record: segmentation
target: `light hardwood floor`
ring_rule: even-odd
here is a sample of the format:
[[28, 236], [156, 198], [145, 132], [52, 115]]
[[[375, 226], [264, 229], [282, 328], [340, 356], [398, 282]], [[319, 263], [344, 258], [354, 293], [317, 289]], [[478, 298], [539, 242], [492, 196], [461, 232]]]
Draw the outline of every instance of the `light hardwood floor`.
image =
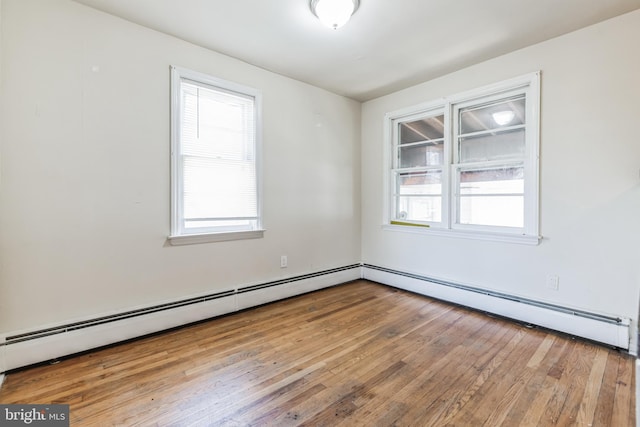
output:
[[634, 426], [634, 359], [615, 350], [539, 330], [366, 281], [357, 281], [132, 342], [8, 375], [0, 392], [1, 403], [70, 403], [72, 426], [116, 425], [165, 426], [217, 425], [232, 426], [501, 426]]

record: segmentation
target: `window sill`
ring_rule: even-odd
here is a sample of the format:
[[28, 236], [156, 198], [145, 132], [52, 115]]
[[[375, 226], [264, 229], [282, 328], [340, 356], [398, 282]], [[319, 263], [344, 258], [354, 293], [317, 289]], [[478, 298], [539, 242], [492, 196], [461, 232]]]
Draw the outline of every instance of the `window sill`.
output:
[[539, 236], [524, 235], [497, 233], [445, 229], [419, 227], [415, 227], [396, 225], [383, 225], [382, 228], [387, 231], [402, 232], [443, 237], [458, 238], [489, 241], [530, 245], [534, 246], [539, 244], [541, 237]]
[[196, 244], [215, 242], [252, 239], [258, 238], [262, 238], [265, 230], [261, 229], [259, 230], [226, 232], [202, 234], [181, 235], [169, 236], [168, 239], [169, 243], [173, 246]]

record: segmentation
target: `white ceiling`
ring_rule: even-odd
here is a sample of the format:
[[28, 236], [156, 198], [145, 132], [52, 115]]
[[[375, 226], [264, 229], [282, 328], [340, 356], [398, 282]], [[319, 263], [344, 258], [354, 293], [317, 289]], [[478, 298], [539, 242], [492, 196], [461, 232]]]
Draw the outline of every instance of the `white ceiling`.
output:
[[309, 9], [309, 0], [74, 0], [81, 3], [280, 74], [285, 75], [360, 101], [368, 100], [454, 71], [488, 59], [598, 22], [640, 8], [639, 0], [360, 0], [360, 7], [347, 25], [335, 31], [322, 26]]

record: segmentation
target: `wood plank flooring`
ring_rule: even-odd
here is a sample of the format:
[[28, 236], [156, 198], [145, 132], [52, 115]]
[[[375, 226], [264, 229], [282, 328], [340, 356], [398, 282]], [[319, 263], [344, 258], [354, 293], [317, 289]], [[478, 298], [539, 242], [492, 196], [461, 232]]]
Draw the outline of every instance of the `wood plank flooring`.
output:
[[1, 403], [70, 403], [72, 426], [539, 426], [635, 426], [635, 396], [634, 358], [612, 349], [542, 331], [366, 281], [357, 281], [132, 342], [8, 375], [0, 392]]

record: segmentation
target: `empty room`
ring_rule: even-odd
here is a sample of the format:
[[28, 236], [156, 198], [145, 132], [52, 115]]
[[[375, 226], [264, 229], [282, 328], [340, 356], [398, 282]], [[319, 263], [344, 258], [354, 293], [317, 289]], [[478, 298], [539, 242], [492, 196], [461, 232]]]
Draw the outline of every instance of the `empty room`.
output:
[[0, 425], [147, 426], [635, 426], [640, 279], [640, 0], [401, 0], [0, 0]]

